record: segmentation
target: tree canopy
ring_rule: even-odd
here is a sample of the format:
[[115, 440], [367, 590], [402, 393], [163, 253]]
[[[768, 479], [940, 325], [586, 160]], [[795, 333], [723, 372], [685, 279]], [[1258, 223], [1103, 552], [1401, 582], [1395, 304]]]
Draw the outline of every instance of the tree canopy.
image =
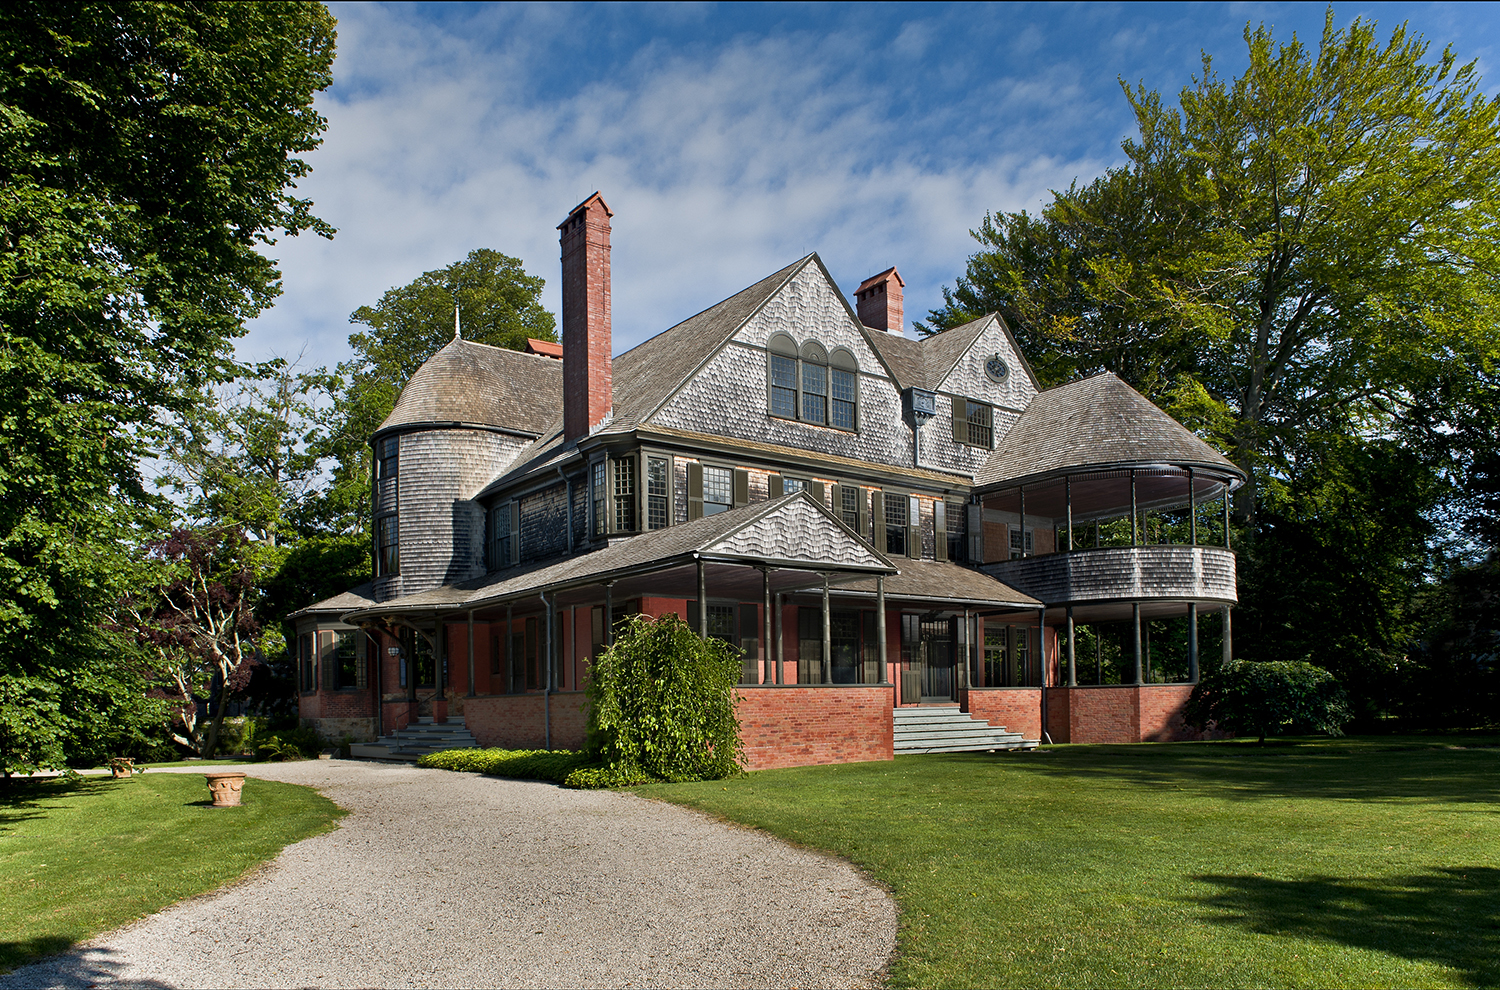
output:
[[[153, 502], [141, 481], [138, 463], [155, 451], [163, 416], [192, 408], [208, 383], [233, 376], [231, 341], [279, 293], [279, 274], [264, 249], [279, 233], [333, 233], [292, 190], [309, 168], [300, 155], [316, 147], [326, 122], [312, 107], [314, 95], [329, 84], [334, 48], [333, 19], [321, 5], [285, 2], [251, 4], [22, 2], [0, 10], [0, 154], [7, 195], [0, 197], [0, 586], [0, 676], [63, 705], [47, 733], [55, 739], [80, 723], [65, 712], [78, 677], [126, 678], [128, 651], [99, 631], [103, 613], [131, 583], [127, 546]], [[52, 708], [36, 705], [44, 722]]]

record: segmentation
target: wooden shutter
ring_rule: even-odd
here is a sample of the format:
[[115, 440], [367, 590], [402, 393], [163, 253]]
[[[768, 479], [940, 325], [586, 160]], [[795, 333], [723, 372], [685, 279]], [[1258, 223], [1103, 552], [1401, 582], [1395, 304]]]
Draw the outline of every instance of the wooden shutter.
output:
[[935, 556], [936, 560], [943, 561], [948, 559], [948, 552], [946, 522], [946, 503], [941, 499], [934, 501]]
[[772, 474], [768, 476], [768, 498], [780, 498], [784, 494], [783, 477], [779, 474]]
[[513, 501], [509, 504], [508, 519], [510, 534], [509, 544], [510, 548], [510, 564], [517, 564], [520, 560], [520, 544], [521, 540], [520, 527], [520, 501]]
[[863, 488], [856, 489], [857, 493], [859, 531], [861, 536], [869, 539], [871, 538], [870, 521], [869, 492]]
[[816, 500], [826, 505], [825, 491], [825, 487], [823, 483], [819, 481], [809, 480], [806, 484], [806, 490], [810, 492]]
[[984, 563], [984, 545], [983, 506], [979, 504], [970, 504], [966, 506], [968, 535], [970, 543], [970, 562], [976, 564]]
[[872, 516], [872, 543], [879, 552], [885, 552], [886, 543], [885, 530], [884, 494], [882, 489], [872, 489], [870, 493], [870, 500]]
[[967, 403], [965, 399], [956, 397], [952, 399], [952, 415], [953, 439], [955, 443], [964, 444], [968, 442], [967, 415]]
[[733, 506], [738, 507], [749, 503], [749, 486], [748, 471], [744, 469], [735, 469], [733, 473]]
[[841, 521], [843, 521], [842, 500], [842, 486], [836, 483], [830, 486], [830, 493], [831, 497], [830, 504], [834, 515]]
[[688, 462], [687, 469], [688, 519], [695, 520], [703, 517], [703, 468], [701, 462]]
[[908, 557], [919, 560], [922, 556], [922, 531], [919, 504], [915, 496], [908, 495], [906, 499], [908, 539]]
[[317, 641], [319, 648], [319, 662], [322, 674], [321, 679], [323, 690], [332, 690], [336, 688], [337, 660], [335, 654], [336, 637], [333, 632], [318, 631], [317, 636]]

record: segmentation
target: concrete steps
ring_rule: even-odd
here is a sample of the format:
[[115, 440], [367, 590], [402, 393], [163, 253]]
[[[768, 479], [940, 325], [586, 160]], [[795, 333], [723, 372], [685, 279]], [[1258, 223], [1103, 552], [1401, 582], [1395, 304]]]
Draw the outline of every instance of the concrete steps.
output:
[[458, 748], [478, 748], [478, 743], [461, 721], [450, 721], [444, 724], [434, 724], [431, 718], [420, 718], [394, 734], [382, 737], [374, 744], [350, 744], [351, 757], [357, 758], [412, 762], [429, 753]]
[[957, 705], [952, 706], [904, 707], [894, 709], [894, 751], [899, 754], [908, 754], [1036, 749], [1037, 740], [1024, 740], [1020, 733], [1009, 732], [1003, 726], [997, 727], [961, 712]]

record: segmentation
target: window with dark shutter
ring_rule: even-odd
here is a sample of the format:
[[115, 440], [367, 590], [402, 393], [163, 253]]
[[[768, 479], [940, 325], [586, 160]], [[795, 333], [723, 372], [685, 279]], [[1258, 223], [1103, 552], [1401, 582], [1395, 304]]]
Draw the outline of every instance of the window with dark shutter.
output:
[[703, 466], [702, 471], [702, 514], [711, 515], [726, 511], [733, 506], [733, 472], [727, 468]]
[[973, 446], [989, 449], [993, 447], [993, 411], [991, 406], [979, 403], [969, 402], [966, 407], [967, 443]]
[[748, 469], [735, 469], [733, 475], [733, 503], [736, 507], [748, 504], [749, 500], [749, 482]]
[[652, 530], [668, 527], [670, 519], [670, 506], [668, 482], [668, 461], [663, 458], [647, 458], [647, 528]]
[[704, 516], [704, 469], [702, 464], [698, 462], [690, 462], [686, 465], [688, 508], [688, 520], [695, 520]]
[[907, 496], [899, 494], [883, 493], [883, 500], [885, 539], [885, 551], [889, 554], [905, 556], [909, 549], [909, 501]]
[[635, 459], [631, 457], [623, 457], [613, 461], [613, 533], [630, 533], [636, 531], [636, 514], [637, 510], [636, 491]]

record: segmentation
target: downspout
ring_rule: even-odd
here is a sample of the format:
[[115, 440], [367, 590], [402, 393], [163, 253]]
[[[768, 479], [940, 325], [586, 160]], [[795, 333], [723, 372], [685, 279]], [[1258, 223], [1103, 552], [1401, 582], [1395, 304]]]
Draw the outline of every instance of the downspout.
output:
[[573, 487], [571, 477], [564, 472], [562, 466], [558, 466], [556, 470], [565, 483], [567, 507], [566, 511], [567, 531], [567, 547], [570, 554], [574, 551]]

